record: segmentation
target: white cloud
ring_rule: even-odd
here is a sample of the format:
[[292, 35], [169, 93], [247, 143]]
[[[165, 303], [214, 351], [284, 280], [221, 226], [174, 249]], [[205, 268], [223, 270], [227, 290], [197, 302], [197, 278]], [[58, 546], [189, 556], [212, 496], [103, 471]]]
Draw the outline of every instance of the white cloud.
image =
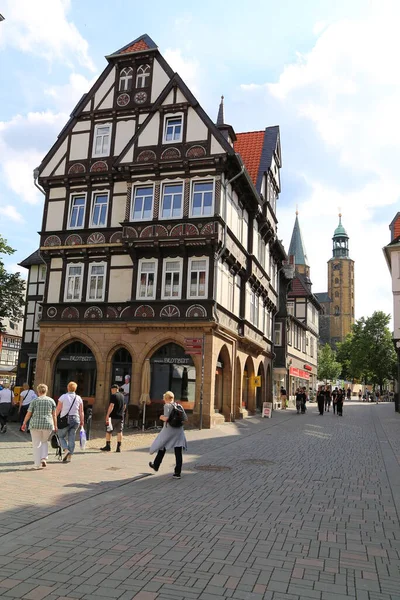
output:
[[2, 12], [6, 18], [0, 30], [0, 46], [11, 46], [23, 52], [35, 54], [44, 58], [50, 63], [59, 62], [72, 66], [74, 59], [82, 66], [95, 72], [94, 64], [88, 53], [88, 43], [80, 33], [73, 22], [68, 21], [67, 14], [70, 8], [70, 0], [4, 0], [2, 8]]
[[200, 71], [199, 64], [196, 60], [192, 60], [184, 58], [180, 49], [174, 49], [168, 48], [164, 53], [164, 57], [174, 71], [178, 73], [189, 88], [196, 96], [199, 92], [200, 86]]
[[88, 92], [97, 78], [88, 79], [82, 75], [74, 72], [70, 74], [68, 83], [64, 85], [52, 85], [44, 89], [44, 94], [52, 99], [57, 110], [64, 113], [70, 114], [82, 96], [84, 94]]
[[2, 219], [4, 219], [2, 223], [8, 223], [6, 222], [13, 221], [19, 223], [25, 222], [24, 221], [24, 219], [20, 213], [16, 210], [14, 206], [10, 205], [3, 205], [5, 206], [0, 205], [0, 214]]

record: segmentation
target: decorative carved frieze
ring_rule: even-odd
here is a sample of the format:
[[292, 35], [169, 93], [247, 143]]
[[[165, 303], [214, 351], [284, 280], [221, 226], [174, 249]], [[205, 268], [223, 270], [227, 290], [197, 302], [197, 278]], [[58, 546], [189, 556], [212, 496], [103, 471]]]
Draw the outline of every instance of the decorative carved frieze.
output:
[[137, 157], [137, 162], [155, 162], [156, 160], [156, 155], [154, 151], [150, 150], [143, 150]]
[[55, 235], [50, 235], [52, 236], [48, 236], [44, 241], [43, 245], [46, 247], [62, 246], [61, 245], [61, 241], [59, 237]]
[[83, 241], [80, 235], [76, 234], [72, 234], [68, 236], [65, 241], [65, 245], [71, 246], [78, 245], [82, 245], [83, 243]]
[[86, 170], [85, 166], [81, 163], [76, 163], [69, 167], [68, 174], [81, 174], [86, 172]]
[[92, 306], [87, 309], [84, 314], [84, 318], [93, 320], [94, 319], [101, 319], [103, 318], [103, 314], [102, 310], [98, 307], [96, 306]]
[[91, 166], [90, 171], [93, 172], [101, 172], [108, 171], [108, 166], [106, 162], [104, 161], [97, 161]]
[[164, 150], [161, 155], [161, 160], [172, 160], [177, 159], [181, 157], [181, 153], [178, 149], [174, 147], [171, 147]]
[[204, 147], [200, 145], [193, 145], [187, 150], [186, 155], [187, 158], [200, 158], [206, 156], [206, 151]]
[[140, 305], [136, 310], [134, 315], [135, 317], [146, 318], [152, 318], [156, 315], [153, 309], [150, 305]]
[[204, 307], [198, 304], [194, 304], [189, 307], [186, 312], [186, 317], [189, 318], [203, 318], [207, 316], [207, 312]]
[[167, 305], [161, 309], [160, 313], [160, 317], [173, 318], [179, 318], [180, 316], [180, 311], [177, 306], [173, 305]]
[[104, 234], [103, 234], [99, 232], [94, 232], [88, 236], [87, 240], [87, 244], [104, 244], [106, 240]]

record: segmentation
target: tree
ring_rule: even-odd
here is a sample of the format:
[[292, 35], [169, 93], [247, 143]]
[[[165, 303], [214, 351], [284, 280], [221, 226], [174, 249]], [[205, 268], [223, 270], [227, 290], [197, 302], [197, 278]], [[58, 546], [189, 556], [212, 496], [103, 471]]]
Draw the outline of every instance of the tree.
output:
[[[21, 278], [19, 273], [13, 274], [6, 271], [2, 259], [0, 258], [0, 330], [3, 328], [2, 320], [8, 318], [14, 321], [19, 321], [23, 316], [23, 312], [22, 308], [25, 302], [25, 283]], [[0, 235], [0, 257], [4, 254], [11, 255], [16, 251], [7, 245], [7, 241]]]
[[342, 365], [336, 361], [336, 354], [328, 344], [320, 348], [318, 352], [318, 379], [327, 381], [328, 380], [336, 380], [339, 376], [342, 369]]

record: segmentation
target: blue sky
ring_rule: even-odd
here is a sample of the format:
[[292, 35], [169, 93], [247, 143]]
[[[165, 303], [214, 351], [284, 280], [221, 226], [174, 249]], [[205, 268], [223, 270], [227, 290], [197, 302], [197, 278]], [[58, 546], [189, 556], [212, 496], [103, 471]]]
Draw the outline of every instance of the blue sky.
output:
[[400, 14], [400, 4], [395, 0], [334, 0], [283, 0], [279, 3], [268, 0], [180, 2], [141, 3], [136, 0], [34, 0], [3, 0], [0, 10], [6, 20], [0, 23], [0, 172], [0, 232], [18, 252], [6, 263], [10, 270], [38, 247], [43, 198], [33, 185], [32, 173], [56, 138], [77, 101], [106, 66], [104, 57], [145, 32], [150, 35], [174, 70], [182, 76], [209, 115], [215, 119], [221, 94], [225, 95], [225, 117], [238, 133], [280, 124], [283, 156], [282, 193], [278, 203], [279, 235], [288, 249], [297, 205], [315, 292], [326, 290], [327, 260], [331, 257], [332, 236], [340, 207], [350, 240], [350, 255], [356, 262], [356, 317], [369, 315], [376, 309], [392, 312], [390, 277], [381, 250], [389, 241], [388, 225], [399, 208], [400, 177], [399, 162], [400, 121], [397, 114], [400, 103], [400, 74], [397, 63], [400, 47], [397, 30]]

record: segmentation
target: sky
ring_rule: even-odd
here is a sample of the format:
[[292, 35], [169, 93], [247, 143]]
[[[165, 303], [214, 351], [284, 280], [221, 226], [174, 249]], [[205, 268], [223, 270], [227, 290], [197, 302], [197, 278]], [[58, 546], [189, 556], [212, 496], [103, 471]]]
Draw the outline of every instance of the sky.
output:
[[22, 270], [16, 265], [38, 248], [44, 196], [34, 187], [32, 173], [56, 139], [75, 105], [108, 64], [104, 57], [146, 32], [155, 42], [173, 69], [179, 73], [211, 118], [215, 121], [221, 94], [225, 96], [225, 120], [238, 132], [260, 130], [273, 125], [280, 125], [283, 163], [281, 171], [282, 191], [277, 205], [278, 235], [288, 250], [297, 209], [309, 261], [314, 292], [327, 291], [327, 261], [332, 257], [332, 235], [338, 223], [339, 210], [349, 237], [350, 256], [355, 262], [355, 317], [369, 316], [376, 310], [392, 313], [391, 279], [381, 248], [390, 242], [389, 225], [400, 207], [400, 121], [398, 114], [400, 103], [399, 37], [400, 2], [396, 0], [279, 0], [229, 1], [204, 0], [200, 3], [126, 0], [0, 0], [0, 13], [6, 18], [0, 25], [0, 232], [17, 251], [4, 262], [10, 271]]

